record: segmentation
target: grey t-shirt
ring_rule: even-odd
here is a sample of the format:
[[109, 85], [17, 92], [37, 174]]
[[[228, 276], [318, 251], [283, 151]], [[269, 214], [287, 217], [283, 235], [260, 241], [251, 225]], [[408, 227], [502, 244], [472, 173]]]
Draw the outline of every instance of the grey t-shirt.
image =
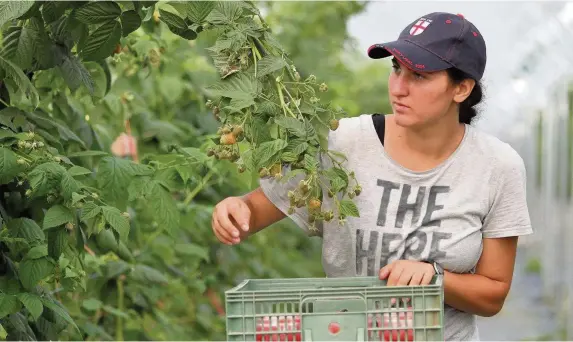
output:
[[[522, 158], [507, 143], [467, 125], [462, 142], [450, 158], [437, 167], [423, 172], [414, 172], [398, 165], [386, 154], [374, 127], [371, 115], [364, 114], [357, 117], [340, 119], [339, 129], [329, 133], [329, 149], [342, 152], [348, 159], [344, 166], [353, 171], [362, 188], [360, 196], [354, 198], [360, 212], [360, 217], [347, 217], [345, 226], [339, 226], [337, 219], [317, 225], [318, 231], [309, 230], [308, 213], [303, 209], [297, 209], [296, 213], [288, 216], [311, 236], [320, 236], [323, 240], [322, 262], [327, 277], [354, 276], [376, 276], [381, 267], [397, 259], [435, 260], [449, 271], [459, 273], [473, 272], [482, 252], [482, 239], [526, 235], [532, 233], [525, 192], [525, 168]], [[445, 340], [479, 340], [475, 316], [445, 305]], [[288, 190], [296, 187], [302, 175], [285, 182], [266, 177], [260, 181], [261, 188], [271, 201], [286, 215], [289, 207]], [[325, 196], [323, 208], [337, 212], [332, 199]], [[327, 157], [321, 159], [322, 167], [331, 167]]]

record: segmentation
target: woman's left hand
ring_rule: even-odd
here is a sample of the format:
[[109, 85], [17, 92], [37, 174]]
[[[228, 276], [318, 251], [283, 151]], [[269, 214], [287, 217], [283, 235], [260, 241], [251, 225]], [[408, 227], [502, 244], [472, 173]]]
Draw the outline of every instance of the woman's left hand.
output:
[[435, 274], [435, 271], [433, 265], [429, 263], [410, 260], [397, 260], [380, 269], [379, 276], [381, 280], [387, 279], [387, 285], [390, 286], [423, 285], [427, 285], [431, 282], [432, 278]]

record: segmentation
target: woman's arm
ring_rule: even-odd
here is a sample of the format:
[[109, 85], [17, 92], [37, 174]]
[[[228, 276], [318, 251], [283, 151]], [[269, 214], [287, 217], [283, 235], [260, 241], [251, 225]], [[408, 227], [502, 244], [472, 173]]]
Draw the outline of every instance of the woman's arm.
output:
[[518, 237], [508, 237], [506, 238], [483, 238], [483, 252], [477, 265], [475, 274], [458, 274], [444, 271], [444, 280], [445, 303], [459, 310], [481, 316], [488, 317], [495, 315], [500, 311], [509, 292], [512, 280]]
[[[495, 315], [501, 310], [510, 288], [513, 274], [517, 243], [517, 237], [508, 237], [504, 238], [484, 238], [483, 243], [483, 251], [477, 265], [475, 274], [460, 274], [444, 271], [444, 287], [445, 303], [459, 310], [481, 316], [488, 317]], [[435, 273], [432, 263], [410, 260], [397, 260], [381, 269], [379, 275], [381, 279], [387, 279], [388, 286], [422, 285], [428, 285]]]

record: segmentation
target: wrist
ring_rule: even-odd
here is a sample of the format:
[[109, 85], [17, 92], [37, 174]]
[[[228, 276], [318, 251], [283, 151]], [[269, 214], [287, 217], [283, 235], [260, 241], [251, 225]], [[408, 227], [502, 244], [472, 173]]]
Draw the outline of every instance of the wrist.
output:
[[444, 268], [438, 263], [434, 261], [431, 261], [429, 262], [432, 267], [434, 271], [434, 275], [438, 275], [443, 276], [445, 271], [444, 272]]

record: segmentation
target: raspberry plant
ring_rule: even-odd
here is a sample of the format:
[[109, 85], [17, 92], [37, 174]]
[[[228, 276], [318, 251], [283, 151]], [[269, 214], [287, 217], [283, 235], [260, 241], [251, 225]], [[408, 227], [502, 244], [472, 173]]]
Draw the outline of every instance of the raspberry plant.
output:
[[[322, 210], [323, 189], [335, 200], [337, 211], [336, 216], [343, 225], [346, 216], [359, 216], [357, 208], [352, 200], [361, 190], [353, 172], [344, 165], [345, 155], [328, 149], [328, 131], [338, 129], [338, 119], [346, 114], [342, 110], [320, 100], [320, 94], [328, 91], [328, 85], [312, 74], [303, 79], [282, 47], [273, 37], [267, 25], [257, 9], [248, 2], [223, 2], [220, 9], [223, 16], [210, 21], [209, 29], [219, 30], [216, 43], [208, 49], [222, 80], [209, 87], [210, 100], [206, 104], [221, 123], [217, 133], [219, 137], [207, 153], [218, 159], [226, 159], [235, 162], [239, 172], [250, 171], [262, 177], [273, 177], [279, 180], [286, 180], [296, 176], [304, 176], [297, 188], [288, 192], [291, 203], [290, 213], [302, 207], [309, 211], [311, 223], [320, 220], [331, 221], [335, 216], [334, 212]], [[240, 142], [245, 142], [243, 149]]]
[[[222, 271], [231, 285], [241, 276], [223, 256], [232, 252], [217, 248], [210, 230], [196, 231], [195, 225], [208, 226], [213, 193], [231, 195], [236, 181], [227, 163], [258, 177], [273, 177], [283, 180], [302, 175], [299, 187], [291, 190], [292, 210], [306, 206], [314, 220], [330, 220], [359, 214], [351, 199], [361, 191], [351, 171], [344, 166], [344, 156], [326, 149], [327, 130], [335, 130], [343, 112], [319, 100], [329, 87], [312, 75], [302, 79], [251, 2], [190, 2], [122, 1], [90, 2], [0, 2], [0, 26], [2, 33], [0, 64], [0, 214], [2, 218], [0, 234], [0, 338], [30, 340], [81, 339], [203, 339], [222, 330], [221, 323], [204, 305], [222, 310], [214, 294], [226, 285], [216, 283]], [[202, 85], [191, 71], [180, 77], [180, 70], [200, 69], [201, 62], [198, 36], [216, 37], [207, 50], [219, 74], [205, 96], [201, 94]], [[109, 154], [112, 138], [125, 131], [126, 123], [142, 136], [141, 158], [132, 161]], [[321, 211], [323, 187], [336, 200], [338, 213]], [[217, 119], [217, 128], [198, 115], [189, 117], [190, 112], [204, 113], [207, 107]], [[225, 265], [225, 271], [200, 269], [211, 263]], [[292, 255], [289, 261], [305, 259], [305, 255]], [[321, 167], [320, 159], [329, 161], [332, 167]], [[278, 276], [269, 271], [258, 276]]]

